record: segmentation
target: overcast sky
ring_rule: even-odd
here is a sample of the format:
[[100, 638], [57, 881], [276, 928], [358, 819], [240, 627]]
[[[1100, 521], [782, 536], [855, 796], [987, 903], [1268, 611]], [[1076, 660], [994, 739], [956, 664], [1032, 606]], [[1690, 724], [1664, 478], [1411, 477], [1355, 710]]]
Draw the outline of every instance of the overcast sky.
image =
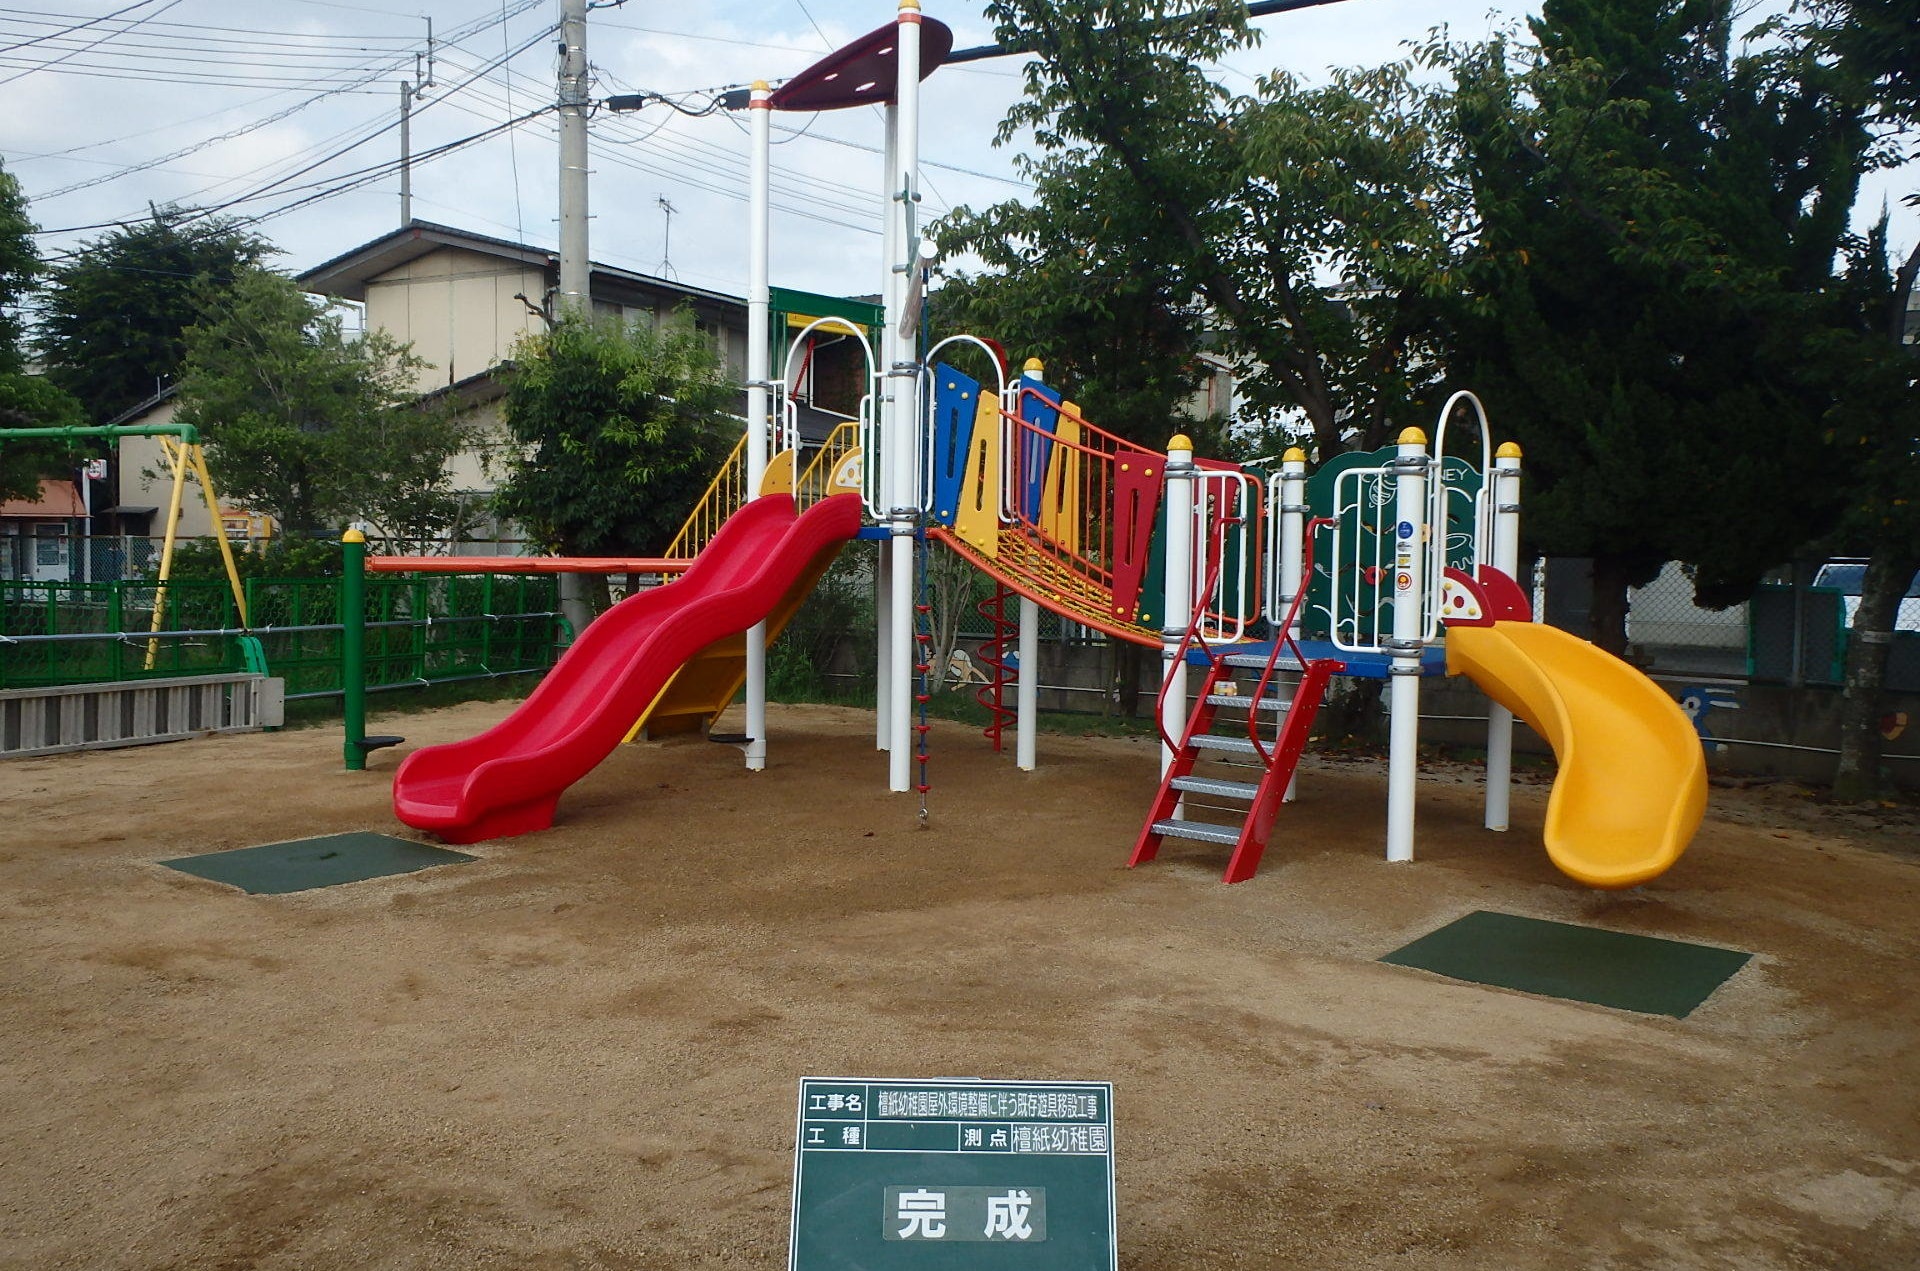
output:
[[[433, 84], [414, 108], [413, 153], [459, 142], [553, 100], [558, 0], [396, 0], [388, 5], [328, 0], [20, 0], [0, 10], [0, 153], [26, 189], [49, 256], [159, 203], [229, 204], [283, 249], [282, 266], [297, 272], [374, 238], [399, 224], [398, 177], [382, 170], [398, 157], [399, 94], [434, 28]], [[649, 273], [669, 267], [685, 283], [740, 294], [745, 290], [746, 135], [730, 115], [691, 120], [657, 105], [632, 115], [597, 114], [592, 123], [592, 254], [596, 260]], [[891, 0], [604, 1], [588, 18], [596, 97], [639, 90], [684, 94], [795, 74], [830, 49], [892, 19]], [[778, 115], [773, 283], [839, 294], [878, 290], [881, 120], [872, 108], [811, 116]], [[556, 133], [551, 113], [415, 167], [414, 216], [551, 248], [556, 242]], [[1480, 37], [1523, 12], [1474, 0], [1351, 0], [1259, 21], [1265, 43], [1216, 71], [1232, 88], [1277, 65], [1316, 80], [1331, 66], [1380, 64], [1439, 23], [1460, 38]], [[1016, 58], [942, 68], [925, 85], [922, 153], [929, 210], [1012, 198], [1022, 190], [991, 134], [1020, 87]], [[954, 27], [956, 48], [990, 42], [990, 30], [972, 3], [925, 0], [926, 12]]]

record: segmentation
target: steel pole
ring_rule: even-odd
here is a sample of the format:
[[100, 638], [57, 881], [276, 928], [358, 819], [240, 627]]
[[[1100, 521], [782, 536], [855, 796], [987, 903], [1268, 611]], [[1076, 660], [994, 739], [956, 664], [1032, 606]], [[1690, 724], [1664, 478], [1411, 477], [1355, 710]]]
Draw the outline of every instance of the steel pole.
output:
[[1390, 653], [1389, 788], [1387, 860], [1402, 863], [1413, 859], [1418, 732], [1419, 682], [1426, 627], [1424, 573], [1428, 534], [1445, 532], [1443, 527], [1429, 527], [1427, 489], [1429, 464], [1426, 434], [1416, 427], [1401, 432], [1394, 464], [1396, 490], [1393, 517], [1394, 562], [1392, 635], [1386, 646]]
[[1175, 759], [1174, 750], [1165, 738], [1179, 738], [1187, 725], [1187, 668], [1181, 646], [1194, 611], [1194, 471], [1191, 439], [1177, 433], [1168, 443], [1165, 476], [1166, 533], [1162, 636], [1163, 684], [1165, 688], [1161, 713], [1161, 773], [1163, 778]]
[[[752, 86], [750, 102], [751, 166], [749, 185], [749, 289], [748, 298], [746, 502], [759, 496], [768, 466], [771, 394], [770, 305], [770, 169], [771, 95], [768, 83], [759, 80]], [[756, 622], [746, 633], [745, 767], [753, 771], [765, 770], [767, 754], [766, 622]]]
[[[1492, 472], [1488, 474], [1494, 514], [1493, 527], [1492, 564], [1518, 583], [1521, 450], [1517, 443], [1508, 442], [1499, 447]], [[1504, 831], [1509, 828], [1511, 768], [1514, 716], [1505, 706], [1492, 702], [1489, 709], [1486, 770], [1485, 825], [1489, 830]]]

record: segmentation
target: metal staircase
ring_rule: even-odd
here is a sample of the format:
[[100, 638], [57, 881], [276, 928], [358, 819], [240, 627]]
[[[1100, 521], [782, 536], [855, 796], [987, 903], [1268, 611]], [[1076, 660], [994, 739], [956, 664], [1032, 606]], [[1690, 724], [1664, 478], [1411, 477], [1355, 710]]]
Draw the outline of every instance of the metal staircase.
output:
[[[1164, 838], [1178, 838], [1233, 847], [1223, 880], [1231, 884], [1251, 878], [1257, 869], [1276, 815], [1290, 785], [1329, 680], [1341, 664], [1330, 660], [1301, 661], [1297, 656], [1281, 656], [1277, 645], [1274, 654], [1215, 654], [1128, 865], [1132, 867], [1155, 858]], [[1274, 683], [1276, 671], [1298, 677], [1290, 686]]]

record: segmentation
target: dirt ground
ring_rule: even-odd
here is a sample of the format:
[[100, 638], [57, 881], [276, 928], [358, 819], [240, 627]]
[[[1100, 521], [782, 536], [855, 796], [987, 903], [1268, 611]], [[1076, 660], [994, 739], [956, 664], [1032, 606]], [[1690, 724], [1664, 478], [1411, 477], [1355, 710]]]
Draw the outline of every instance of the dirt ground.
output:
[[[359, 828], [404, 833], [387, 806], [395, 750], [358, 775], [340, 771], [338, 730], [314, 729], [0, 764], [0, 1266], [24, 1268], [775, 1268], [785, 1266], [796, 1079], [804, 1075], [1084, 1078], [1115, 1082], [1121, 1264], [1130, 1271], [1230, 1268], [1890, 1268], [1920, 1266], [1920, 831], [1911, 815], [1835, 816], [1784, 789], [1715, 790], [1707, 827], [1672, 873], [1628, 894], [1590, 893], [1553, 872], [1538, 844], [1546, 783], [1521, 786], [1511, 834], [1483, 832], [1472, 773], [1442, 768], [1423, 783], [1417, 864], [1383, 864], [1384, 772], [1371, 761], [1312, 760], [1257, 880], [1223, 887], [1221, 850], [1171, 843], [1156, 864], [1124, 869], [1156, 768], [1146, 741], [1043, 736], [1041, 772], [1023, 775], [960, 725], [935, 728], [931, 828], [917, 830], [912, 797], [888, 795], [869, 716], [830, 708], [776, 709], [771, 769], [744, 773], [735, 750], [692, 740], [622, 749], [563, 799], [555, 830], [477, 846], [478, 862], [301, 894], [254, 897], [156, 865], [174, 856]], [[1468, 985], [1374, 961], [1400, 944], [1481, 907], [1733, 946], [1757, 956], [1690, 1017], [1678, 1022]], [[471, 735], [508, 709], [493, 702], [381, 722], [420, 744]]]

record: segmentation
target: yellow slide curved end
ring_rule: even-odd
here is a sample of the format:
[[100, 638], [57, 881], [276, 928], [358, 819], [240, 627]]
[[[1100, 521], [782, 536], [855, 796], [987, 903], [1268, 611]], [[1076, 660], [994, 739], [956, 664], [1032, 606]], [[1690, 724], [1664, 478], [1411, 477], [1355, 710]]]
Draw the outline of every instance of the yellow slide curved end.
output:
[[1482, 627], [1450, 626], [1445, 640], [1449, 674], [1465, 674], [1495, 701], [1508, 708], [1549, 742], [1560, 764], [1545, 818], [1545, 845], [1555, 865], [1572, 878], [1596, 888], [1624, 888], [1647, 881], [1668, 869], [1685, 850], [1704, 817], [1707, 789], [1704, 755], [1698, 735], [1677, 703], [1643, 673], [1588, 642], [1545, 624], [1509, 621]]

